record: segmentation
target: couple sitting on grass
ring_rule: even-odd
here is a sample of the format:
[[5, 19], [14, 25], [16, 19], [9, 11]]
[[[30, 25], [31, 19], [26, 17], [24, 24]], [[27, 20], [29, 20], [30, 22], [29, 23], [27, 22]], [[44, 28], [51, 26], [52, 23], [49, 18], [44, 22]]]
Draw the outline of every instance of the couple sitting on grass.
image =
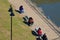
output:
[[36, 29], [37, 34], [38, 36], [37, 40], [48, 40], [47, 37], [48, 36], [44, 33], [43, 35], [41, 28], [38, 28], [38, 30]]

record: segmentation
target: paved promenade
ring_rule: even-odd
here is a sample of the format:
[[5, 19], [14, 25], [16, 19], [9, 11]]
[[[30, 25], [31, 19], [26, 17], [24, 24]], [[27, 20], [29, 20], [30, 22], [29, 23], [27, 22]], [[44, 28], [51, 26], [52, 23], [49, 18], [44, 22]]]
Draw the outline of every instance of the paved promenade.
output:
[[10, 0], [8, 1], [12, 4], [14, 8], [18, 10], [20, 5], [23, 5], [25, 13], [24, 11], [24, 14], [21, 15], [25, 16], [26, 15], [33, 18], [34, 20], [34, 25], [31, 26], [30, 29], [33, 30], [37, 27], [40, 27], [43, 31], [43, 32], [47, 34], [49, 40], [52, 40], [57, 38], [58, 36], [49, 26], [44, 20], [42, 16], [40, 16], [36, 13], [39, 13], [33, 8], [24, 0]]

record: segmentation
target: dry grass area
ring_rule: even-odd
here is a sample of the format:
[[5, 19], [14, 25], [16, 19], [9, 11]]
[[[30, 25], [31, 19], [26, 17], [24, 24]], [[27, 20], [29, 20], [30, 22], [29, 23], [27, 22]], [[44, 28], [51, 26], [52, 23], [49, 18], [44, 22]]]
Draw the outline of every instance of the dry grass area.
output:
[[[0, 40], [10, 40], [10, 35], [11, 31], [10, 33], [11, 22], [10, 15], [8, 11], [8, 10], [10, 6], [9, 2], [7, 1], [9, 0], [0, 0]], [[15, 16], [13, 18], [13, 23], [12, 21], [13, 25], [13, 33], [12, 37], [13, 35], [13, 40], [35, 40], [35, 38], [31, 33], [31, 31], [28, 26], [24, 24], [22, 20], [23, 20], [21, 16], [16, 12], [14, 11]]]

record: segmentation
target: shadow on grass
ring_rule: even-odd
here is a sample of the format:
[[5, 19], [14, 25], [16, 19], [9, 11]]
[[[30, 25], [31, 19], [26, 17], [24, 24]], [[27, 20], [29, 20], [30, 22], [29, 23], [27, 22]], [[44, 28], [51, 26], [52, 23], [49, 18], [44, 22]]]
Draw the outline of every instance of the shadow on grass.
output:
[[[33, 33], [31, 34], [38, 37], [38, 34], [34, 31], [30, 31]], [[36, 40], [42, 40], [40, 38], [36, 38]]]
[[14, 10], [17, 12], [20, 14], [22, 13], [18, 10]]
[[29, 26], [31, 25], [27, 22], [23, 21], [23, 23], [24, 23]]
[[32, 33], [32, 35], [37, 36], [38, 36], [36, 32], [35, 31], [31, 31]]

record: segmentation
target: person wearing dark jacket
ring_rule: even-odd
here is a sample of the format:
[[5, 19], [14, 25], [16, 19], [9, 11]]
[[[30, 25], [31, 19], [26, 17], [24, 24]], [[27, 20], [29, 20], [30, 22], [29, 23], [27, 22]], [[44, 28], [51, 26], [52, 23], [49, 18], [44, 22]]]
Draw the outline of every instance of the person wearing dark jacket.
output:
[[42, 37], [43, 40], [48, 40], [47, 36], [44, 32], [44, 35]]
[[25, 12], [24, 11], [24, 9], [22, 5], [19, 7], [20, 14], [21, 13]]

